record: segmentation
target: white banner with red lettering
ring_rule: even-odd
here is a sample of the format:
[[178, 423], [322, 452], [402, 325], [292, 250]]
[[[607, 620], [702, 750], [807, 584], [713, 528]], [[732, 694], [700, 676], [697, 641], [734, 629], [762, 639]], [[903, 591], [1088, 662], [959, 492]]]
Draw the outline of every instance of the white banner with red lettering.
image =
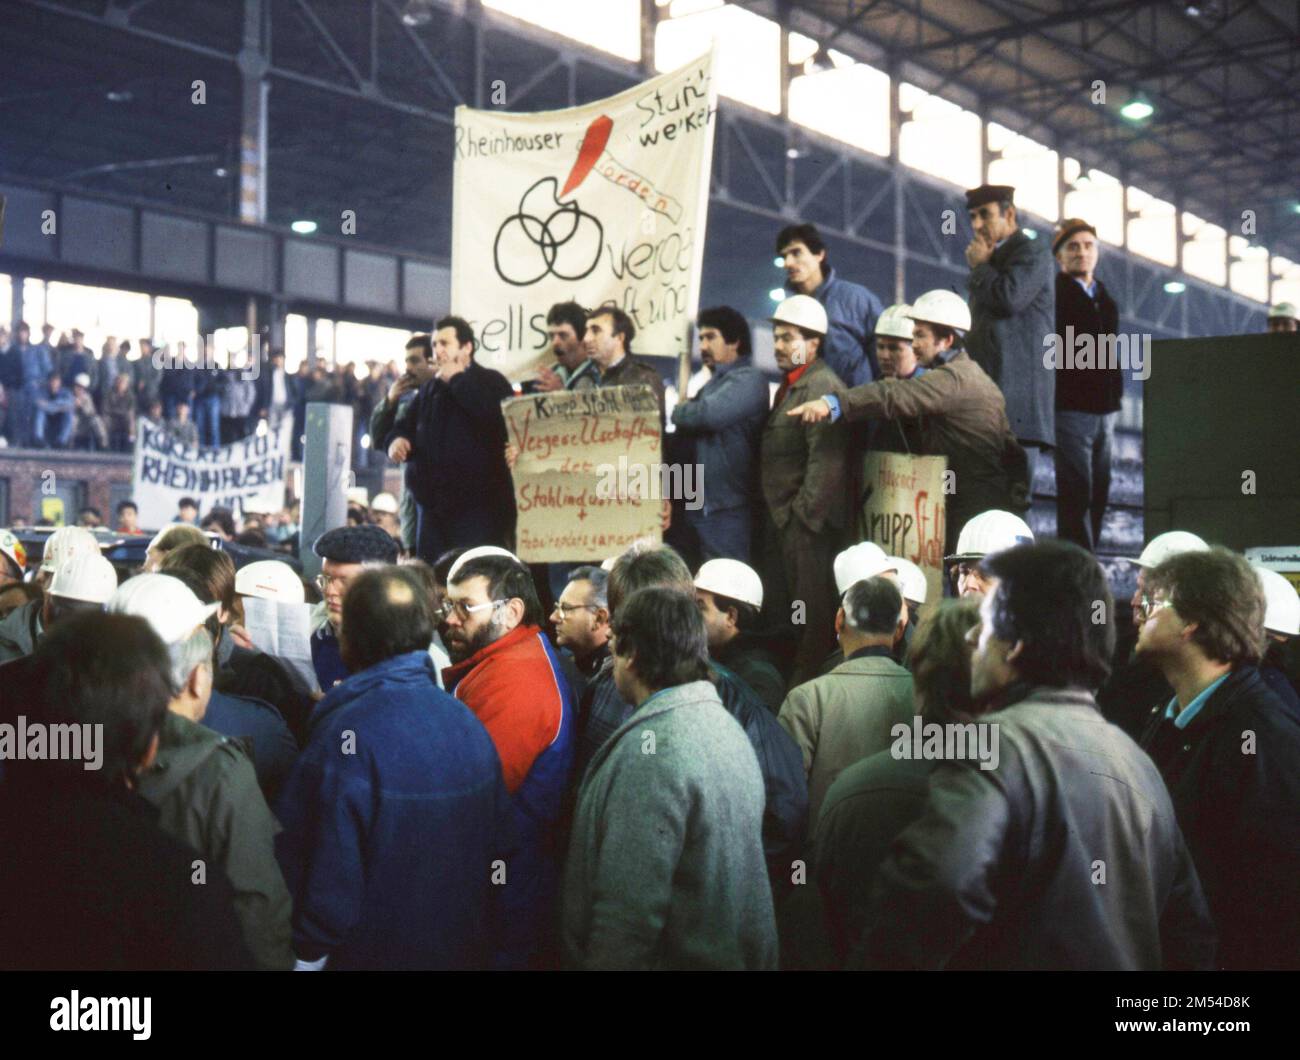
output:
[[577, 108], [528, 114], [458, 107], [455, 114], [451, 310], [471, 323], [479, 340], [478, 360], [516, 380], [532, 377], [540, 365], [551, 363], [545, 314], [554, 302], [574, 301], [587, 308], [611, 302], [626, 310], [636, 327], [635, 352], [677, 358], [689, 348], [690, 325], [697, 312], [717, 100], [711, 51], [683, 67], [612, 97]]

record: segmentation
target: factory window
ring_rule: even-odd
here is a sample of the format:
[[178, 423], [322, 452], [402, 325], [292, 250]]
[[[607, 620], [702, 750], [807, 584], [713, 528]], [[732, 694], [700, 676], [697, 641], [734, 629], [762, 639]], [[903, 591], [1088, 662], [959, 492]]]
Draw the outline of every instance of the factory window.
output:
[[[833, 49], [828, 50], [826, 58], [831, 67], [810, 68], [817, 42], [800, 34], [790, 33], [789, 57], [792, 63], [807, 63], [805, 74], [792, 79], [789, 92], [789, 115], [792, 121], [860, 149], [882, 156], [889, 156], [889, 78], [887, 74]], [[853, 100], [851, 107], [845, 105], [845, 100]]]
[[904, 164], [964, 188], [980, 185], [981, 151], [981, 123], [978, 115], [906, 82], [900, 84], [899, 99], [904, 121], [900, 133], [900, 159]]
[[483, 0], [484, 7], [541, 27], [589, 46], [635, 62], [641, 59], [640, 18], [640, 0], [566, 0], [562, 3], [540, 3], [536, 0]]
[[1098, 170], [1090, 169], [1084, 172], [1078, 160], [1066, 157], [1063, 165], [1064, 176], [1068, 190], [1064, 202], [1064, 216], [1086, 219], [1097, 229], [1099, 239], [1115, 246], [1123, 245], [1124, 205], [1123, 186], [1119, 180]]
[[666, 18], [657, 26], [655, 52], [656, 67], [661, 72], [675, 69], [707, 51], [716, 39], [717, 45], [715, 76], [719, 94], [773, 115], [780, 112], [780, 83], [779, 68], [780, 28], [777, 23], [733, 4], [673, 1], [666, 9]]
[[1169, 266], [1177, 266], [1177, 238], [1176, 234], [1177, 212], [1174, 204], [1159, 199], [1131, 185], [1128, 190], [1131, 217], [1128, 224], [1128, 248], [1135, 253]]
[[365, 378], [368, 374], [368, 361], [376, 361], [384, 365], [396, 361], [404, 370], [405, 344], [412, 334], [408, 330], [342, 321], [336, 324], [335, 334], [336, 338], [337, 364], [352, 365], [358, 378]]
[[1183, 232], [1188, 241], [1184, 247], [1184, 271], [1191, 275], [1222, 287], [1227, 281], [1225, 243], [1227, 236], [1223, 227], [1210, 224], [1190, 213], [1184, 212], [1182, 220]]
[[1289, 302], [1300, 307], [1300, 264], [1277, 255], [1272, 260], [1272, 268], [1274, 276], [1272, 302]]
[[1229, 240], [1229, 249], [1232, 259], [1229, 270], [1229, 285], [1233, 292], [1266, 304], [1269, 296], [1269, 255], [1266, 248], [1252, 245], [1242, 236], [1231, 236]]
[[[138, 351], [139, 337], [150, 335], [150, 297], [146, 293], [52, 281], [43, 285], [42, 299], [44, 312], [40, 318], [28, 319], [37, 335], [41, 319], [46, 320], [55, 327], [55, 339], [62, 332], [78, 326], [83, 332], [86, 348], [98, 353], [107, 337], [112, 336], [119, 341], [130, 338], [133, 352]], [[27, 280], [28, 286], [42, 281]], [[25, 303], [31, 294], [25, 290]]]
[[1052, 222], [1058, 221], [1057, 174], [1058, 154], [1051, 149], [1002, 125], [990, 122], [987, 126], [990, 152], [997, 155], [990, 160], [988, 183], [1013, 185], [1016, 189], [1015, 201], [1018, 207]]
[[47, 309], [46, 284], [44, 280], [28, 278], [23, 281], [22, 296], [22, 318], [30, 327], [32, 334], [32, 341], [40, 341], [41, 326], [47, 321]]
[[186, 342], [187, 348], [192, 354], [197, 348], [199, 328], [198, 321], [198, 313], [193, 303], [186, 299], [160, 296], [155, 299], [154, 310], [154, 342], [170, 345], [182, 341]]
[[11, 329], [14, 322], [10, 320], [12, 303], [12, 281], [9, 275], [0, 273], [0, 325]]

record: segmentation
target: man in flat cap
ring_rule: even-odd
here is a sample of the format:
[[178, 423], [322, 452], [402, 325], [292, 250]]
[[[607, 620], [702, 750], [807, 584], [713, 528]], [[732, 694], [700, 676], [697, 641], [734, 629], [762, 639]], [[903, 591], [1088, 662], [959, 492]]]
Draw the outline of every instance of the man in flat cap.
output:
[[966, 340], [969, 355], [1001, 387], [1012, 431], [1026, 452], [1031, 493], [1038, 451], [1055, 445], [1055, 372], [1043, 364], [1044, 338], [1055, 333], [1055, 294], [1053, 262], [1045, 242], [1030, 238], [1019, 227], [1012, 186], [984, 185], [966, 192], [968, 214], [975, 235], [964, 253], [971, 270], [968, 285], [972, 325]]
[[1117, 305], [1095, 273], [1100, 250], [1095, 228], [1082, 218], [1067, 218], [1058, 225], [1051, 248], [1061, 269], [1056, 276], [1056, 330], [1066, 350], [1081, 351], [1080, 337], [1090, 336], [1096, 358], [1066, 357], [1056, 365], [1055, 465], [1057, 493], [1058, 537], [1095, 552], [1108, 499], [1115, 423], [1123, 395], [1123, 370], [1104, 359], [1102, 351], [1109, 349], [1119, 326]]
[[325, 693], [349, 675], [342, 659], [338, 637], [343, 621], [343, 598], [349, 584], [365, 569], [397, 563], [399, 544], [383, 529], [372, 524], [367, 525], [339, 527], [326, 532], [315, 543], [313, 550], [322, 560], [322, 569], [316, 580], [323, 597], [322, 602], [313, 608], [311, 648], [313, 665], [321, 691]]

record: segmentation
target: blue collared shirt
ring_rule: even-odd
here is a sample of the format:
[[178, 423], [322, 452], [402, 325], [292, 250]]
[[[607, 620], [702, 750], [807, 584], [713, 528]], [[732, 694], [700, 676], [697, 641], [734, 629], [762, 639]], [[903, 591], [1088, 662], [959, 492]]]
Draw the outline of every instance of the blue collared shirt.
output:
[[1083, 288], [1090, 298], [1096, 298], [1097, 282], [1095, 276], [1090, 284], [1086, 284], [1076, 276], [1072, 278]]
[[1165, 717], [1173, 719], [1175, 727], [1181, 730], [1185, 729], [1204, 706], [1210, 697], [1226, 679], [1230, 676], [1230, 672], [1224, 674], [1200, 692], [1183, 710], [1179, 713], [1177, 697], [1172, 698], [1166, 708]]

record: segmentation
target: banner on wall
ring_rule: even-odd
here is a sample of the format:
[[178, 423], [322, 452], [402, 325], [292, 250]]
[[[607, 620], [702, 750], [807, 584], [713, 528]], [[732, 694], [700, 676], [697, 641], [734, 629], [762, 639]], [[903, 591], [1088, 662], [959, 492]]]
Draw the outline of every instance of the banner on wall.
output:
[[944, 485], [946, 458], [942, 456], [922, 456], [885, 452], [872, 452], [864, 459], [865, 500], [862, 513], [864, 539], [878, 544], [888, 555], [907, 559], [921, 568], [927, 578], [927, 601], [942, 599], [946, 512]]
[[551, 361], [545, 318], [551, 304], [572, 300], [587, 308], [611, 302], [627, 311], [637, 329], [634, 350], [650, 356], [689, 356], [690, 326], [697, 311], [711, 165], [716, 95], [711, 52], [678, 69], [596, 103], [570, 109], [528, 114], [458, 107], [455, 111], [451, 310], [470, 321], [480, 342], [476, 359], [518, 381]]
[[525, 562], [597, 562], [621, 552], [638, 540], [660, 541], [664, 467], [660, 460], [662, 440], [657, 400], [649, 386], [630, 386], [526, 396], [502, 402], [510, 442], [519, 452], [512, 472], [517, 510], [516, 553]]
[[283, 507], [292, 433], [292, 417], [286, 416], [264, 434], [253, 434], [226, 445], [212, 447], [185, 445], [173, 438], [163, 426], [144, 418], [138, 418], [133, 471], [133, 498], [138, 505], [140, 526], [154, 530], [175, 521], [180, 498], [188, 496], [198, 501], [201, 516], [217, 506], [241, 512], [250, 500]]

